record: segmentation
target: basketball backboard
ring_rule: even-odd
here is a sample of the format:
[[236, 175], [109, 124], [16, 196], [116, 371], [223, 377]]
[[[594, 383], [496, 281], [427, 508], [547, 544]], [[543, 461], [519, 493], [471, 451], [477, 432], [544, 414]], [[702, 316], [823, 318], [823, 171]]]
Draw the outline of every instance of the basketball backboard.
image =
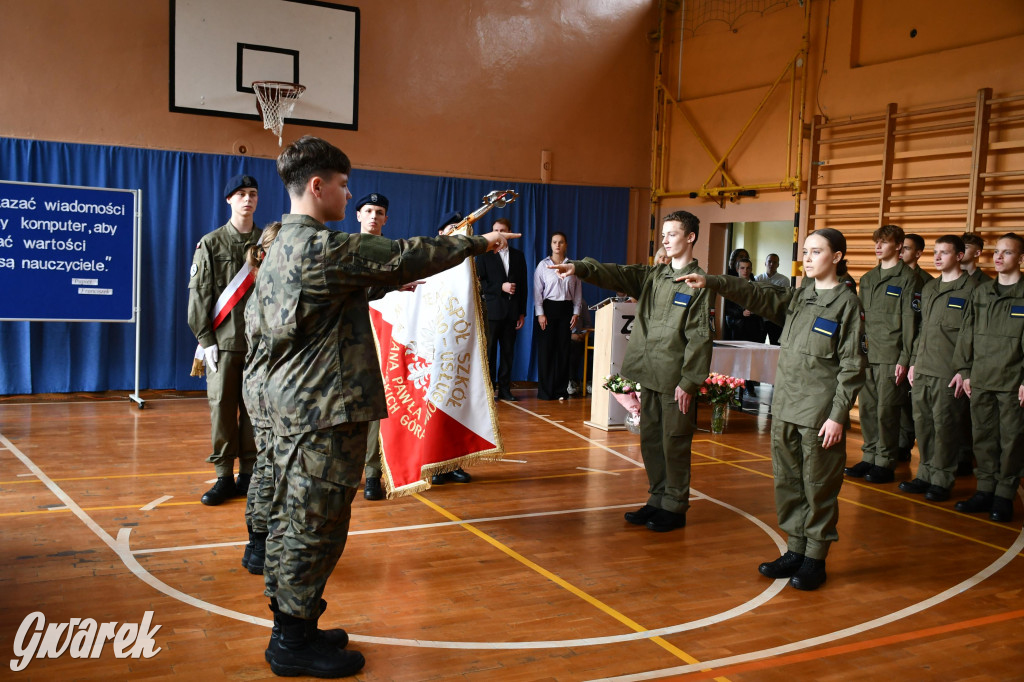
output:
[[232, 117], [259, 120], [252, 82], [262, 80], [297, 82], [306, 86], [306, 92], [285, 122], [357, 130], [360, 9], [313, 0], [170, 0], [170, 110], [175, 112]]

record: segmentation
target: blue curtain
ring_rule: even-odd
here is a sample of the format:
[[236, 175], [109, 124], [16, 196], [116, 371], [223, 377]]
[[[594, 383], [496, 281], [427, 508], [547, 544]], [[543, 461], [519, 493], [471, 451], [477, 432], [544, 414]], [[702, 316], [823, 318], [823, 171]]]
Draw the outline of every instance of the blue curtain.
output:
[[[0, 138], [0, 180], [142, 190], [142, 213], [140, 273], [140, 389], [204, 390], [205, 380], [188, 376], [196, 341], [187, 325], [188, 275], [195, 246], [202, 235], [225, 223], [231, 214], [222, 193], [225, 179], [242, 172], [255, 176], [261, 185], [255, 219], [259, 226], [278, 219], [291, 205], [276, 172], [274, 160], [242, 157]], [[560, 230], [568, 236], [570, 258], [590, 256], [606, 262], [622, 262], [626, 253], [629, 189], [514, 183], [393, 173], [356, 169], [349, 183], [355, 200], [373, 191], [385, 194], [390, 200], [389, 219], [383, 234], [394, 239], [436, 234], [437, 222], [448, 210], [474, 211], [489, 191], [511, 187], [521, 194], [518, 202], [487, 214], [477, 232], [484, 231], [497, 217], [507, 217], [523, 238], [513, 245], [525, 252], [531, 283], [535, 265], [548, 254], [549, 234]], [[0, 322], [0, 395], [134, 389], [135, 326], [115, 323]], [[529, 319], [517, 338], [513, 380], [537, 380], [532, 350], [533, 324]], [[586, 285], [583, 293], [590, 304], [613, 294]], [[345, 220], [331, 227], [356, 233], [359, 229], [352, 209]]]

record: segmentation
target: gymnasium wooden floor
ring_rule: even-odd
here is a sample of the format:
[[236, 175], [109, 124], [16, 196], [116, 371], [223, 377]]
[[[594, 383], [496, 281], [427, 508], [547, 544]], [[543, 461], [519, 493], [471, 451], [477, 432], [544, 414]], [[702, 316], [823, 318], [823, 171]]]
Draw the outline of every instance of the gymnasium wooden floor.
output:
[[[517, 391], [523, 400], [498, 406], [507, 452], [505, 462], [474, 465], [472, 484], [440, 486], [413, 498], [372, 503], [357, 497], [348, 547], [324, 594], [330, 605], [322, 623], [345, 627], [368, 661], [360, 680], [799, 680], [1024, 680], [1024, 566], [1021, 521], [1001, 525], [899, 492], [894, 484], [880, 486], [848, 481], [841, 492], [840, 539], [828, 560], [829, 581], [817, 592], [803, 593], [757, 575], [757, 563], [778, 556], [785, 542], [775, 524], [766, 418], [732, 412], [724, 436], [701, 432], [694, 440], [693, 497], [686, 529], [659, 535], [624, 522], [622, 513], [644, 502], [646, 487], [636, 435], [585, 428], [590, 401], [540, 402], [533, 391]], [[198, 502], [214, 475], [206, 463], [209, 426], [204, 398], [149, 399], [143, 411], [124, 400], [0, 404], [0, 652], [12, 659], [15, 633], [27, 614], [40, 610], [52, 624], [75, 618], [137, 623], [152, 610], [159, 653], [148, 659], [117, 659], [108, 644], [99, 659], [36, 659], [17, 674], [0, 665], [7, 680], [260, 680], [274, 678], [263, 658], [270, 625], [261, 580], [239, 566], [244, 540], [243, 499], [210, 509]], [[958, 479], [954, 500], [971, 495], [974, 479]], [[857, 432], [847, 447], [849, 463], [860, 460]], [[704, 406], [698, 422], [706, 430], [710, 411]], [[896, 481], [909, 478], [908, 465], [900, 465]]]

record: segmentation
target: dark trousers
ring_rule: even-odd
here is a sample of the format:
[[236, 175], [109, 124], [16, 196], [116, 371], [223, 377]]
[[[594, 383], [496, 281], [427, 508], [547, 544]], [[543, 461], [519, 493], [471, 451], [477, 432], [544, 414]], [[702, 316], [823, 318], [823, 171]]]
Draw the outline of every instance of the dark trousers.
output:
[[571, 320], [573, 312], [573, 301], [562, 301], [544, 300], [543, 307], [547, 322], [547, 330], [540, 330], [538, 323], [536, 331], [538, 345], [537, 350], [539, 382], [538, 398], [545, 400], [552, 400], [562, 397], [568, 397], [569, 365], [571, 338]]
[[[503, 319], [488, 319], [487, 349], [489, 368], [492, 383], [497, 387], [510, 388], [511, 377], [518, 316], [513, 316]], [[500, 348], [500, 361], [496, 364], [499, 344]]]

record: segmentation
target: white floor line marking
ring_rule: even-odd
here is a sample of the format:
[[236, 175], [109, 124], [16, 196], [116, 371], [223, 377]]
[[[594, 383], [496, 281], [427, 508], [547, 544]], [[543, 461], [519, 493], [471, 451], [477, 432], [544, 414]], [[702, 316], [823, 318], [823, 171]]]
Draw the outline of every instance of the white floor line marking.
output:
[[504, 458], [503, 459], [498, 461], [502, 462], [523, 463], [527, 463], [527, 460], [512, 459]]
[[149, 511], [155, 508], [164, 502], [173, 498], [173, 495], [165, 495], [161, 497], [156, 499], [144, 506], [140, 508], [140, 511]]
[[[628, 504], [528, 513], [495, 517], [485, 517], [466, 519], [459, 522], [447, 521], [433, 523], [351, 531], [348, 535], [367, 535], [414, 530], [423, 530], [451, 526], [457, 526], [463, 523], [478, 524], [489, 522], [570, 514], [630, 508], [635, 508], [638, 503]], [[247, 544], [245, 540], [232, 542], [133, 550], [133, 554], [144, 554], [224, 547]]]
[[68, 507], [64, 505], [51, 505], [45, 507], [49, 511], [64, 511], [68, 509]]
[[210, 479], [205, 481], [205, 483], [211, 484], [216, 483], [218, 479], [216, 478], [212, 479]]
[[17, 477], [33, 477], [37, 476], [33, 473], [24, 473], [20, 474], [17, 474]]
[[579, 466], [575, 469], [583, 471], [603, 474], [617, 476], [621, 473], [615, 472], [598, 469]]
[[580, 439], [606, 451], [639, 467], [643, 467], [643, 463], [633, 459], [605, 445], [587, 437], [572, 429], [547, 418], [547, 415], [541, 415], [517, 404], [511, 406], [518, 409], [579, 438]]
[[[759, 660], [810, 648], [867, 632], [919, 613], [961, 594], [976, 586], [1009, 564], [1024, 548], [1024, 527], [1016, 540], [999, 558], [971, 577], [932, 597], [889, 614], [840, 630], [776, 647], [687, 665], [628, 675], [597, 679], [590, 682], [630, 682], [655, 679], [687, 673], [714, 669]], [[1018, 491], [1018, 495], [1024, 498], [1024, 491]]]
[[119, 529], [116, 540], [100, 526], [29, 458], [25, 455], [4, 436], [0, 433], [0, 441], [31, 471], [44, 483], [51, 492], [67, 506], [83, 523], [89, 529], [120, 558], [127, 568], [142, 581], [160, 592], [192, 606], [235, 619], [267, 627], [272, 627], [272, 621], [231, 610], [205, 602], [173, 588], [154, 577], [140, 566], [130, 551], [129, 542], [130, 528], [126, 527]]

